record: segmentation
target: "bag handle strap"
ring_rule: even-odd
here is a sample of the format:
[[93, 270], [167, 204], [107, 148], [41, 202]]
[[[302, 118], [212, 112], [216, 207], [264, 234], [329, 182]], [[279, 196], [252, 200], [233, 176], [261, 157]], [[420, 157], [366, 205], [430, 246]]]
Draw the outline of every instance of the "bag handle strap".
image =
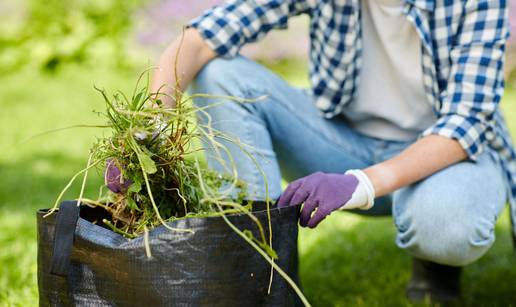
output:
[[74, 238], [75, 230], [77, 223], [80, 209], [77, 205], [77, 201], [63, 201], [60, 205], [56, 220], [56, 224], [54, 236], [52, 259], [51, 261], [50, 272], [52, 274], [66, 277], [68, 275], [71, 259]]

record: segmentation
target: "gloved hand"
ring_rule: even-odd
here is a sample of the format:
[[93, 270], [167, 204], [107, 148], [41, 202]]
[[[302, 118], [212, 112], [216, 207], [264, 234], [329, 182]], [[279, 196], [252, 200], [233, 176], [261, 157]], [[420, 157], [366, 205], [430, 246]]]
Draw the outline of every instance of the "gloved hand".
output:
[[362, 209], [366, 210], [373, 207], [375, 195], [373, 186], [368, 177], [361, 170], [350, 170], [343, 174], [332, 174], [317, 172], [305, 177], [299, 179], [290, 183], [278, 201], [278, 207], [283, 207], [297, 205], [304, 203], [300, 215], [300, 226], [314, 228], [327, 216], [337, 209]]

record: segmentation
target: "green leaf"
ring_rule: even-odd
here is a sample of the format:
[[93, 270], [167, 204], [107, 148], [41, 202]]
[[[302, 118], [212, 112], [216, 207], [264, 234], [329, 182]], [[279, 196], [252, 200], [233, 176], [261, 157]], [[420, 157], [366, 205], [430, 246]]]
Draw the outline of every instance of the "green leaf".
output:
[[269, 245], [264, 243], [260, 241], [256, 241], [259, 245], [268, 255], [274, 259], [278, 260], [278, 256], [277, 254]]
[[129, 208], [130, 209], [140, 211], [140, 210], [137, 205], [133, 198], [131, 197], [127, 197], [127, 204]]
[[250, 239], [260, 246], [268, 255], [274, 259], [278, 259], [278, 256], [276, 252], [267, 244], [261, 241], [256, 239], [250, 230], [242, 230], [243, 234]]
[[133, 99], [132, 106], [132, 111], [137, 111], [140, 104], [141, 99], [142, 101], [143, 92], [139, 92]]
[[254, 236], [251, 231], [246, 229], [247, 230], [244, 230], [242, 231], [244, 235], [248, 238], [252, 240], [254, 239]]
[[128, 191], [129, 192], [137, 193], [141, 191], [142, 187], [141, 182], [139, 181], [135, 181], [129, 186]]
[[150, 156], [143, 152], [139, 152], [141, 153], [138, 153], [138, 157], [142, 166], [144, 170], [147, 174], [153, 174], [157, 172], [156, 164], [155, 163], [151, 158]]

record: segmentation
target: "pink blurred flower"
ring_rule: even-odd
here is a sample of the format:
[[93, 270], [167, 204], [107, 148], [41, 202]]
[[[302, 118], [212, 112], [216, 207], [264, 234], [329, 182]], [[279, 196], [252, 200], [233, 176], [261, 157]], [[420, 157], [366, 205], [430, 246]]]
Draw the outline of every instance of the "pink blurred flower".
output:
[[[163, 50], [167, 44], [180, 35], [183, 27], [188, 21], [200, 15], [206, 10], [213, 6], [224, 2], [224, 0], [197, 0], [193, 1], [175, 0], [159, 0], [145, 7], [138, 12], [136, 18], [136, 38], [138, 42], [152, 51], [157, 54]], [[289, 23], [289, 29], [285, 31], [273, 31], [264, 39], [258, 43], [247, 45], [242, 51], [243, 54], [250, 57], [263, 59], [271, 61], [289, 58], [297, 58], [306, 57], [308, 52], [308, 26], [306, 18], [293, 18]]]

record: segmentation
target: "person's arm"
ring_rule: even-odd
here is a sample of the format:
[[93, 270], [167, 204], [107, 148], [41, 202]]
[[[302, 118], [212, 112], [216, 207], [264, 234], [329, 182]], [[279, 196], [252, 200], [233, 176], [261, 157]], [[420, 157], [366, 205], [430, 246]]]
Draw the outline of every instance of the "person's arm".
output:
[[391, 193], [401, 187], [409, 185], [432, 174], [441, 169], [465, 159], [468, 155], [457, 141], [438, 135], [430, 135], [422, 138], [407, 148], [396, 157], [374, 165], [364, 170], [349, 170], [344, 174], [332, 174], [318, 172], [291, 182], [278, 201], [278, 206], [282, 207], [304, 203], [300, 216], [300, 226], [314, 228], [332, 212], [339, 209], [361, 209], [366, 210], [374, 206], [374, 198]]
[[402, 187], [407, 186], [420, 180], [425, 178], [438, 171], [467, 158], [467, 154], [462, 147], [457, 141], [438, 135], [429, 135], [420, 139], [395, 157], [367, 168], [364, 172], [370, 180], [374, 188], [376, 197], [382, 196], [390, 193]]
[[[153, 99], [159, 99], [168, 107], [174, 107], [175, 103], [170, 97], [174, 95], [176, 83], [177, 80], [180, 92], [184, 90], [204, 65], [217, 56], [215, 52], [206, 44], [197, 30], [192, 28], [185, 29], [184, 36], [175, 40], [162, 54], [153, 75], [151, 86], [151, 93], [161, 93]], [[178, 79], [176, 80], [176, 74]]]

